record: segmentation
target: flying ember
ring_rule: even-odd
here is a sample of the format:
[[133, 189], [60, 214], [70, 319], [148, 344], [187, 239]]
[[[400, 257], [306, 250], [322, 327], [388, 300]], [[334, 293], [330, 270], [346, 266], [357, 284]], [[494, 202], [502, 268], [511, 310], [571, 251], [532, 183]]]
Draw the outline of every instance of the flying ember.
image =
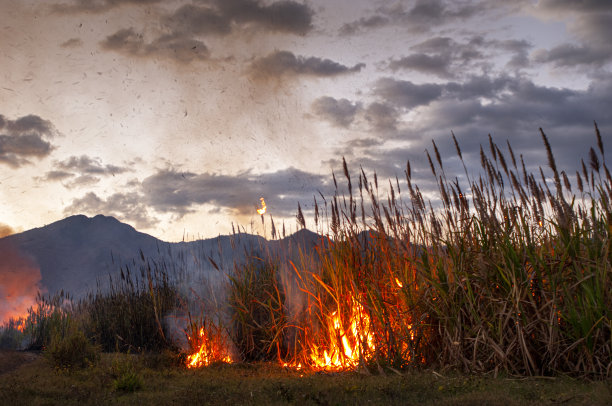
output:
[[263, 215], [266, 213], [267, 207], [264, 199], [263, 197], [261, 198], [260, 199], [262, 207], [261, 209], [257, 209], [258, 214]]

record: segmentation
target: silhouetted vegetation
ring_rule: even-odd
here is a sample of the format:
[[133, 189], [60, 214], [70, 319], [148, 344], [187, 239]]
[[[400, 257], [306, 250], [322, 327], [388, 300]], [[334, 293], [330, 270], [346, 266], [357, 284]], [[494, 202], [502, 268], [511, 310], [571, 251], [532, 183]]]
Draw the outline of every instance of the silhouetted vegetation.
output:
[[[413, 181], [411, 163], [405, 167], [405, 182], [398, 179], [379, 184], [377, 174], [368, 175], [362, 170], [354, 177], [344, 161], [344, 182], [333, 177], [337, 192], [332, 196], [323, 196], [314, 202], [315, 228], [321, 235], [317, 249], [299, 252], [300, 260], [290, 261], [286, 257], [248, 258], [247, 263], [237, 262], [226, 279], [227, 298], [216, 313], [205, 313], [192, 317], [187, 301], [163, 264], [150, 263], [143, 257], [139, 274], [126, 267], [106, 292], [101, 290], [74, 304], [64, 294], [51, 298], [39, 298], [39, 305], [30, 311], [23, 333], [32, 349], [48, 348], [53, 331], [71, 331], [76, 324], [82, 333], [66, 335], [81, 343], [83, 336], [106, 351], [161, 352], [175, 349], [162, 322], [164, 316], [180, 308], [189, 315], [188, 334], [193, 338], [201, 327], [238, 350], [236, 361], [277, 360], [297, 368], [327, 369], [315, 359], [334, 355], [338, 361], [333, 370], [363, 368], [373, 371], [396, 371], [417, 368], [526, 376], [567, 374], [597, 379], [612, 375], [612, 177], [607, 166], [601, 134], [595, 124], [596, 148], [591, 148], [588, 161], [571, 177], [557, 166], [546, 134], [540, 131], [548, 168], [539, 167], [536, 174], [528, 171], [521, 155], [516, 155], [509, 144], [501, 148], [491, 140], [480, 151], [481, 174], [468, 173], [460, 146], [453, 136], [459, 163], [466, 169], [461, 177], [447, 175], [436, 143], [427, 155], [432, 175], [438, 185], [438, 196], [430, 201]], [[139, 386], [137, 376], [126, 373], [117, 384], [117, 390], [136, 390]], [[14, 343], [19, 337], [8, 325], [0, 337], [5, 342]], [[306, 222], [300, 206], [297, 221], [304, 227]], [[341, 349], [350, 345], [354, 360]]]

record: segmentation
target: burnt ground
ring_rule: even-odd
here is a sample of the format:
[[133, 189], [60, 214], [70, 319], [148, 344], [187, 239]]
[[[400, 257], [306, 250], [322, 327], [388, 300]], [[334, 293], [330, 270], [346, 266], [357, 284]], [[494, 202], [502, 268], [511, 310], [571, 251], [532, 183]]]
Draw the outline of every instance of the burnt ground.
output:
[[20, 351], [4, 350], [0, 350], [0, 375], [13, 371], [17, 369], [23, 365], [34, 361], [40, 358], [42, 354], [35, 352]]

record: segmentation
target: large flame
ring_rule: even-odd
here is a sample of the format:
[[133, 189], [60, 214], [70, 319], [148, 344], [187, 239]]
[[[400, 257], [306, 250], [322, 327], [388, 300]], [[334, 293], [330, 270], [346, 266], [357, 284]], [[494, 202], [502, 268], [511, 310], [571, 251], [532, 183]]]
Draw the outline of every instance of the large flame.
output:
[[187, 356], [187, 368], [196, 368], [209, 365], [216, 362], [222, 362], [229, 363], [233, 362], [228, 350], [225, 340], [218, 330], [213, 331], [209, 328], [201, 327], [198, 333], [197, 337], [189, 337], [189, 339], [196, 351]]
[[367, 360], [368, 355], [372, 353], [375, 349], [374, 337], [370, 328], [370, 317], [359, 303], [353, 302], [348, 315], [348, 327], [345, 329], [338, 311], [333, 312], [328, 320], [327, 326], [324, 327], [325, 342], [325, 346], [313, 346], [309, 355], [311, 367], [316, 370], [336, 371], [338, 370], [353, 369], [359, 366], [360, 362]]
[[261, 209], [257, 209], [258, 214], [263, 215], [266, 213], [267, 207], [264, 199], [263, 197], [261, 198], [260, 199], [262, 207]]

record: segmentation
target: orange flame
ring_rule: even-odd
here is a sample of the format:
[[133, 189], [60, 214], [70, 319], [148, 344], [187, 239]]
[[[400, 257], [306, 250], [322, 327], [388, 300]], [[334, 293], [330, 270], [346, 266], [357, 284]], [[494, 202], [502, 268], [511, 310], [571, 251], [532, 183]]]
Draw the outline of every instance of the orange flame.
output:
[[313, 345], [310, 355], [310, 360], [312, 368], [316, 370], [320, 370], [333, 371], [356, 368], [360, 362], [367, 358], [367, 354], [375, 349], [374, 338], [370, 328], [370, 318], [364, 311], [363, 307], [357, 303], [353, 303], [350, 313], [349, 322], [349, 326], [346, 330], [343, 326], [342, 321], [337, 311], [331, 314], [326, 327], [326, 332], [327, 350]]
[[262, 207], [261, 209], [257, 209], [258, 214], [263, 215], [266, 213], [267, 207], [264, 199], [263, 197], [261, 198], [260, 199]]
[[196, 368], [209, 365], [215, 362], [219, 362], [232, 363], [233, 361], [227, 350], [224, 339], [219, 334], [215, 334], [201, 327], [197, 338], [188, 337], [190, 341], [195, 341], [195, 347], [199, 349], [187, 357], [187, 368]]

